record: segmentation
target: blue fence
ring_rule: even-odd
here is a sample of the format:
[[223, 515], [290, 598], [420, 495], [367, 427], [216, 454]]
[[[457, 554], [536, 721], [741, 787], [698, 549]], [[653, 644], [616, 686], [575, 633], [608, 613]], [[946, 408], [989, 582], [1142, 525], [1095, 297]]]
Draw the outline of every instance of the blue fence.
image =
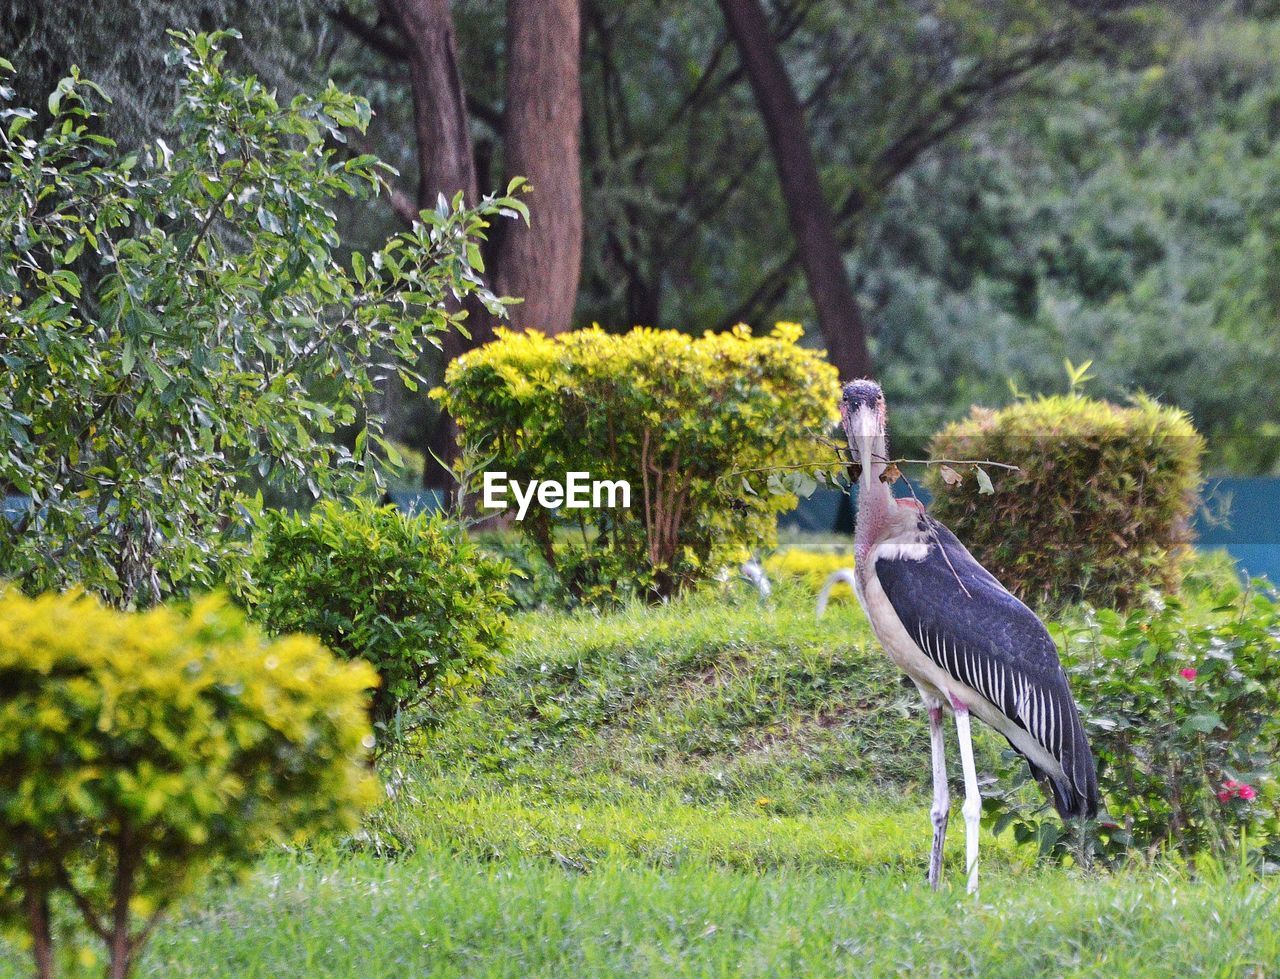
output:
[[1206, 549], [1225, 549], [1248, 576], [1267, 577], [1271, 582], [1280, 584], [1280, 478], [1217, 478], [1209, 480], [1204, 492], [1204, 503], [1196, 518], [1197, 545]]
[[[1280, 583], [1280, 478], [1242, 478], [1224, 477], [1209, 479], [1204, 490], [1204, 503], [1198, 511], [1194, 522], [1198, 546], [1207, 549], [1223, 549], [1232, 555], [1244, 574], [1269, 578], [1272, 582]], [[809, 532], [851, 532], [853, 508], [850, 496], [831, 490], [818, 490], [794, 510], [779, 517], [781, 526]], [[432, 491], [417, 492], [392, 492], [389, 496], [398, 507], [414, 512], [435, 510], [441, 503], [440, 493]], [[13, 520], [28, 508], [27, 498], [10, 496], [4, 499], [4, 514]], [[894, 485], [898, 495], [910, 495], [904, 480]], [[919, 496], [926, 504], [930, 498], [926, 490], [916, 489]]]
[[[1203, 493], [1204, 501], [1193, 521], [1198, 546], [1203, 549], [1227, 551], [1246, 576], [1265, 578], [1280, 584], [1280, 479], [1220, 477], [1207, 480]], [[818, 490], [793, 511], [781, 516], [779, 525], [805, 531], [838, 532], [851, 530], [853, 503], [845, 494], [830, 490]], [[910, 496], [904, 480], [894, 484], [898, 496]], [[917, 487], [917, 496], [927, 504], [931, 495], [925, 490]]]

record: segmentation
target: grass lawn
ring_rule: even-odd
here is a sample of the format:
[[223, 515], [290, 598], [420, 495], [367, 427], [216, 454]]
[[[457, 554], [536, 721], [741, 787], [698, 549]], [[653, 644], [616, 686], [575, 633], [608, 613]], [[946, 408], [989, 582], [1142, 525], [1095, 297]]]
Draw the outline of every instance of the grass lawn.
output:
[[625, 975], [964, 974], [1023, 976], [1034, 973], [1167, 976], [1264, 974], [1280, 961], [1275, 889], [1225, 877], [1193, 883], [1169, 874], [1090, 878], [1059, 872], [989, 874], [980, 904], [965, 898], [961, 884], [934, 895], [913, 875], [884, 869], [781, 867], [755, 873], [694, 859], [666, 869], [619, 857], [599, 862], [588, 874], [529, 859], [484, 863], [430, 852], [390, 864], [364, 856], [338, 861], [267, 860], [245, 887], [210, 894], [210, 906], [171, 922], [157, 934], [142, 971], [167, 976]]
[[[792, 586], [765, 606], [745, 589], [701, 596], [660, 609], [629, 608], [608, 615], [523, 613], [513, 655], [482, 697], [450, 714], [417, 756], [392, 759], [383, 770], [393, 798], [353, 837], [315, 841], [303, 852], [269, 854], [242, 883], [207, 885], [158, 930], [138, 971], [156, 976], [645, 975], [1095, 974], [1100, 975], [1273, 974], [1280, 965], [1280, 894], [1275, 883], [1232, 868], [1202, 867], [1195, 877], [1169, 866], [1115, 875], [1035, 866], [1005, 838], [983, 837], [983, 890], [979, 903], [964, 896], [960, 870], [963, 831], [956, 788], [946, 889], [935, 895], [922, 882], [930, 834], [927, 737], [915, 696], [877, 651], [851, 602], [837, 603], [822, 624], [814, 621], [811, 590]], [[26, 973], [21, 951], [0, 946], [0, 976]], [[1001, 744], [985, 731], [978, 740], [979, 765], [990, 764]]]

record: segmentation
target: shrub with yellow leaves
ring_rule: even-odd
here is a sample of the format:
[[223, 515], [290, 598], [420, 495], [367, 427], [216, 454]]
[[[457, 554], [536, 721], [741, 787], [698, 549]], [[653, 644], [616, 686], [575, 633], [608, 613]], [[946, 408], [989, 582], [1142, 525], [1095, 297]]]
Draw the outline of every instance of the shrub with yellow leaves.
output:
[[566, 589], [580, 598], [611, 596], [629, 590], [669, 595], [776, 539], [776, 515], [795, 506], [796, 496], [839, 468], [834, 452], [819, 443], [833, 425], [838, 393], [837, 373], [819, 351], [799, 346], [800, 325], [781, 322], [768, 336], [754, 337], [746, 327], [700, 336], [643, 328], [616, 335], [596, 327], [552, 337], [499, 331], [499, 340], [453, 360], [438, 397], [458, 422], [472, 470], [497, 468], [514, 481], [563, 479], [568, 472], [587, 472], [593, 480], [628, 481], [632, 497], [630, 509], [576, 510], [533, 507], [517, 526], [531, 539]]
[[[797, 581], [811, 589], [816, 596], [833, 572], [855, 567], [853, 553], [838, 553], [807, 550], [799, 548], [791, 548], [769, 556], [764, 563], [765, 571], [772, 577]], [[833, 588], [830, 594], [830, 601], [855, 601], [854, 591], [847, 583], [839, 582]]]
[[88, 596], [49, 594], [33, 599], [9, 589], [0, 593], [0, 868], [12, 882], [0, 915], [26, 928], [40, 975], [52, 975], [54, 963], [51, 898], [65, 894], [91, 931], [107, 944], [113, 976], [125, 976], [159, 916], [211, 865], [243, 866], [264, 843], [289, 840], [316, 829], [351, 826], [380, 793], [366, 757], [373, 742], [367, 712], [367, 692], [378, 680], [368, 664], [338, 661], [313, 638], [297, 635], [270, 642], [221, 597], [205, 597], [186, 607], [161, 607], [142, 613], [114, 612]]

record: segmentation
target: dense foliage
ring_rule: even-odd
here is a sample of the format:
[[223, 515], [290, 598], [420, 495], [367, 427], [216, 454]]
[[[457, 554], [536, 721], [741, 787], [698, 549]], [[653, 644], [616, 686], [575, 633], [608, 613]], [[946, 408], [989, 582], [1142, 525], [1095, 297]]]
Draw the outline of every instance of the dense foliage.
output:
[[259, 523], [243, 595], [254, 616], [276, 635], [297, 632], [314, 634], [339, 656], [372, 664], [381, 680], [370, 705], [379, 740], [386, 744], [420, 719], [415, 710], [431, 699], [444, 701], [481, 683], [506, 649], [509, 565], [481, 553], [462, 527], [438, 515], [407, 515], [394, 508], [359, 502], [346, 505], [326, 501], [304, 516], [269, 510]]
[[[715, 570], [718, 562], [773, 543], [777, 513], [795, 505], [775, 467], [814, 465], [816, 440], [828, 427], [838, 394], [834, 371], [817, 352], [798, 346], [799, 326], [781, 323], [769, 336], [754, 338], [744, 328], [694, 339], [678, 332], [637, 329], [619, 336], [592, 329], [549, 338], [536, 334], [504, 334], [499, 341], [459, 358], [450, 366], [441, 398], [457, 419], [473, 459], [516, 480], [563, 479], [568, 472], [587, 472], [593, 480], [628, 481], [631, 495], [630, 508], [580, 509], [532, 507], [518, 525], [571, 592], [582, 595], [631, 589], [669, 594]], [[813, 476], [788, 471], [798, 489], [814, 486]], [[579, 534], [556, 533], [563, 527], [579, 529]]]
[[[257, 79], [224, 74], [220, 35], [185, 34], [175, 37], [175, 58], [183, 68], [173, 135], [127, 153], [99, 134], [100, 120], [90, 108], [98, 87], [74, 74], [61, 82], [48, 100], [49, 122], [40, 127], [36, 111], [12, 106], [0, 118], [0, 356], [0, 487], [31, 498], [16, 522], [0, 520], [0, 571], [32, 592], [79, 582], [122, 606], [150, 604], [187, 585], [216, 583], [216, 566], [244, 512], [248, 476], [317, 494], [347, 487], [363, 476], [380, 445], [379, 378], [397, 375], [413, 385], [422, 346], [443, 330], [461, 328], [453, 298], [474, 293], [494, 312], [502, 306], [481, 284], [477, 243], [492, 216], [522, 208], [516, 200], [487, 200], [474, 210], [446, 202], [369, 255], [354, 252], [340, 265], [334, 200], [378, 193], [385, 168], [374, 158], [337, 149], [369, 122], [368, 104], [333, 87], [282, 104]], [[343, 426], [355, 432], [352, 451], [334, 437]]]
[[220, 598], [205, 598], [185, 610], [162, 607], [143, 613], [116, 612], [83, 595], [48, 595], [30, 600], [11, 588], [0, 594], [0, 868], [8, 882], [0, 914], [27, 927], [42, 976], [52, 973], [51, 896], [69, 897], [89, 929], [109, 945], [113, 976], [124, 976], [157, 918], [212, 864], [245, 864], [263, 843], [354, 824], [357, 812], [377, 799], [377, 785], [364, 760], [372, 741], [364, 700], [376, 677], [366, 664], [339, 663], [312, 638], [296, 636], [269, 642]]
[[934, 458], [992, 460], [1020, 467], [994, 476], [994, 494], [983, 494], [984, 486], [940, 467], [928, 473], [935, 494], [932, 510], [1014, 594], [1031, 604], [1053, 608], [1085, 599], [1097, 605], [1122, 607], [1134, 604], [1148, 585], [1176, 589], [1183, 560], [1189, 551], [1190, 520], [1198, 497], [1203, 442], [1184, 413], [1140, 397], [1131, 406], [1120, 407], [1074, 394], [1020, 401], [997, 411], [975, 408], [967, 419], [949, 425], [934, 437], [930, 450]]
[[[819, 0], [805, 4], [765, 3], [779, 49], [809, 120], [808, 131], [870, 334], [879, 378], [894, 408], [899, 447], [913, 457], [941, 423], [962, 416], [973, 402], [997, 406], [1012, 400], [1008, 382], [1038, 394], [1061, 391], [1061, 359], [1096, 359], [1099, 394], [1118, 401], [1137, 389], [1188, 411], [1209, 442], [1210, 465], [1244, 473], [1270, 472], [1280, 463], [1280, 430], [1270, 406], [1280, 402], [1280, 348], [1271, 340], [1280, 318], [1274, 285], [1277, 61], [1280, 13], [1272, 3], [1051, 4], [1034, 2], [892, 5]], [[715, 4], [592, 1], [584, 17], [584, 192], [587, 215], [579, 320], [620, 327], [802, 320], [813, 337], [814, 314], [790, 246], [786, 216], [759, 115]], [[454, 2], [466, 89], [476, 105], [492, 108], [502, 103], [502, 77], [487, 67], [501, 54], [502, 3]], [[398, 88], [369, 87], [386, 125], [377, 134], [389, 157], [413, 165], [400, 144], [408, 109]], [[1131, 14], [1128, 28], [1106, 37], [1057, 22], [1084, 8]], [[474, 126], [479, 157], [501, 157], [502, 134], [479, 115]], [[381, 78], [357, 41], [350, 41], [338, 58], [361, 78]]]
[[[1273, 277], [1277, 180], [1276, 114], [1280, 11], [1270, 2], [1055, 4], [1034, 0], [893, 5], [817, 0], [766, 4], [773, 34], [808, 119], [807, 129], [869, 333], [904, 455], [914, 455], [941, 423], [962, 416], [973, 402], [997, 406], [1010, 400], [1009, 381], [1032, 393], [1059, 391], [1061, 359], [1096, 358], [1099, 394], [1117, 401], [1137, 389], [1186, 410], [1209, 439], [1209, 465], [1243, 473], [1268, 472], [1280, 465], [1280, 347], [1271, 341], [1280, 313]], [[613, 327], [767, 323], [781, 316], [813, 324], [759, 114], [715, 3], [590, 0], [582, 15], [584, 267], [577, 319]], [[234, 54], [282, 93], [305, 89], [330, 78], [369, 98], [376, 112], [367, 137], [377, 153], [403, 170], [400, 188], [411, 192], [418, 159], [402, 38], [362, 0], [316, 8], [286, 0], [257, 2], [129, 0], [98, 10], [25, 4], [0, 15], [0, 51], [56, 80], [73, 61], [91, 68], [119, 104], [108, 124], [127, 135], [162, 132], [168, 93], [155, 84], [159, 30], [165, 25], [237, 24], [248, 37]], [[504, 2], [457, 0], [451, 3], [481, 188], [504, 170]], [[386, 198], [337, 204], [344, 240], [377, 248], [398, 220]], [[410, 396], [393, 405], [391, 427], [406, 441], [424, 425], [422, 405]], [[1086, 8], [1128, 25], [1100, 33], [1069, 22]]]
[[1277, 52], [1280, 28], [1275, 5], [1207, 4], [1183, 21], [1176, 11], [1144, 59], [1077, 59], [1047, 77], [1034, 98], [1017, 98], [969, 138], [932, 155], [895, 185], [855, 251], [870, 317], [881, 326], [878, 349], [891, 402], [910, 394], [912, 418], [898, 430], [922, 441], [943, 420], [966, 411], [971, 402], [998, 405], [1011, 400], [1009, 382], [1032, 392], [1059, 392], [1061, 358], [1095, 358], [1096, 392], [1117, 400], [1138, 389], [1187, 411], [1209, 440], [1210, 465], [1242, 473], [1270, 473], [1280, 461], [1280, 433], [1271, 406], [1280, 401], [1280, 349], [1273, 341], [1280, 309], [1271, 272], [1275, 247]]
[[[1099, 764], [1100, 785], [1111, 822], [1100, 829], [1099, 851], [1113, 859], [1133, 852], [1150, 858], [1165, 850], [1190, 858], [1207, 853], [1225, 854], [1247, 838], [1275, 860], [1280, 857], [1280, 769], [1280, 601], [1276, 595], [1233, 586], [1188, 597], [1186, 602], [1167, 596], [1126, 615], [1110, 610], [1091, 611], [1063, 626], [1062, 656]], [[996, 797], [987, 808], [998, 832], [1012, 823], [1018, 841], [1036, 840], [1045, 852], [1063, 851], [1059, 827]], [[1004, 776], [1013, 782], [1018, 770], [1005, 770]]]

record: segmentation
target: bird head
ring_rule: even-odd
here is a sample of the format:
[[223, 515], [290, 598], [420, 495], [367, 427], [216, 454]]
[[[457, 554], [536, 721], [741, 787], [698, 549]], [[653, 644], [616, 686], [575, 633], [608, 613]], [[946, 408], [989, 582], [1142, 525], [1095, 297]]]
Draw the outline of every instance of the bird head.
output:
[[861, 466], [864, 478], [871, 477], [874, 465], [885, 463], [885, 442], [886, 408], [883, 392], [877, 383], [868, 379], [850, 381], [843, 388], [840, 406], [842, 423], [853, 457], [853, 461]]

